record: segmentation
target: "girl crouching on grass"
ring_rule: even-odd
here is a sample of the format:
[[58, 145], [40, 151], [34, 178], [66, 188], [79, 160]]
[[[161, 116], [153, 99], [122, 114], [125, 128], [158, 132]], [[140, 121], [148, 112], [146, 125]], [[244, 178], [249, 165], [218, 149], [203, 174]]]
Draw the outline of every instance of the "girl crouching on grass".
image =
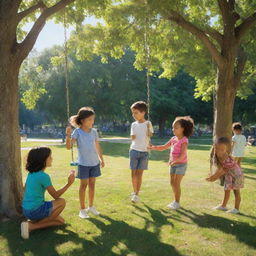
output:
[[224, 182], [224, 197], [222, 203], [214, 208], [216, 210], [227, 211], [227, 207], [226, 207], [230, 197], [230, 191], [233, 190], [235, 198], [235, 203], [234, 208], [228, 211], [230, 213], [237, 214], [239, 213], [240, 202], [241, 202], [240, 190], [244, 185], [244, 178], [243, 173], [240, 166], [235, 161], [230, 154], [231, 143], [229, 139], [225, 137], [222, 137], [217, 139], [212, 148], [211, 155], [211, 168], [214, 164], [217, 169], [216, 172], [206, 179], [207, 181], [212, 182], [219, 178], [223, 178]]
[[[21, 234], [22, 238], [27, 239], [29, 238], [29, 233], [34, 230], [52, 226], [64, 225], [64, 219], [60, 215], [64, 208], [66, 203], [64, 199], [59, 197], [71, 186], [75, 179], [74, 171], [70, 171], [67, 184], [61, 189], [57, 190], [53, 187], [50, 176], [45, 172], [47, 167], [51, 167], [53, 159], [51, 153], [51, 149], [47, 147], [39, 147], [31, 149], [29, 153], [27, 158], [26, 169], [29, 173], [26, 180], [25, 187], [25, 191], [23, 200], [22, 204], [23, 212], [24, 216], [30, 221], [21, 222]], [[46, 189], [48, 192], [55, 200], [51, 201], [45, 201], [44, 195]]]

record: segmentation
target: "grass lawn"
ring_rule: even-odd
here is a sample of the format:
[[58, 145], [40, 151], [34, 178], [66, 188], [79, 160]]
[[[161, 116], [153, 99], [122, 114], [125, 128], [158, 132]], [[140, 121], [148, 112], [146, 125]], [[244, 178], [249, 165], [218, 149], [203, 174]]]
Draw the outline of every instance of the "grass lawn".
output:
[[[166, 206], [172, 199], [167, 162], [169, 152], [151, 152], [150, 169], [144, 173], [141, 195], [141, 202], [137, 204], [130, 203], [131, 184], [130, 179], [128, 152], [129, 145], [105, 142], [101, 142], [105, 157], [106, 166], [102, 171], [102, 176], [97, 180], [95, 205], [102, 215], [85, 220], [78, 218], [79, 204], [78, 194], [79, 180], [62, 196], [67, 200], [67, 205], [62, 215], [66, 220], [65, 227], [40, 230], [31, 233], [30, 239], [25, 241], [20, 238], [19, 221], [5, 221], [0, 223], [0, 255], [30, 256], [35, 255], [45, 256], [62, 255], [82, 255], [105, 256], [111, 255], [172, 256], [204, 256], [223, 255], [256, 256], [256, 214], [255, 201], [256, 167], [256, 147], [248, 147], [243, 164], [245, 176], [245, 187], [242, 191], [241, 215], [233, 215], [223, 212], [214, 211], [210, 209], [220, 203], [223, 196], [223, 188], [216, 183], [210, 184], [204, 181], [208, 171], [208, 155], [211, 141], [192, 139], [189, 149], [189, 168], [182, 184], [182, 208], [177, 211], [168, 210]], [[52, 167], [47, 170], [51, 177], [55, 187], [59, 188], [65, 184], [70, 162], [70, 152], [66, 150], [64, 146], [52, 146], [54, 162]], [[234, 199], [232, 194], [229, 207], [233, 207]], [[27, 151], [23, 150], [21, 155], [25, 155]], [[23, 170], [24, 180], [27, 173]], [[28, 141], [25, 146], [30, 146]], [[48, 193], [46, 199], [50, 199]]]

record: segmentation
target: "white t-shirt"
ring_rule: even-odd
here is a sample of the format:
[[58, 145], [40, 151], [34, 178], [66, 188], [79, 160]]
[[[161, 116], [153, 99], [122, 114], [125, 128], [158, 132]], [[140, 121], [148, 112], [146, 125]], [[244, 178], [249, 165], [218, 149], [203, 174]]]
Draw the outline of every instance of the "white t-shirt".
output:
[[130, 135], [135, 135], [135, 139], [133, 140], [130, 148], [141, 152], [148, 152], [149, 150], [148, 148], [150, 140], [150, 137], [147, 136], [148, 129], [147, 125], [149, 124], [149, 130], [152, 134], [153, 133], [153, 129], [152, 125], [150, 121], [146, 121], [142, 123], [139, 123], [138, 121], [134, 121], [131, 126], [131, 130]]
[[244, 135], [240, 134], [237, 134], [232, 137], [232, 141], [234, 144], [232, 154], [233, 157], [243, 157], [244, 155], [245, 147], [247, 143], [246, 141], [246, 137]]

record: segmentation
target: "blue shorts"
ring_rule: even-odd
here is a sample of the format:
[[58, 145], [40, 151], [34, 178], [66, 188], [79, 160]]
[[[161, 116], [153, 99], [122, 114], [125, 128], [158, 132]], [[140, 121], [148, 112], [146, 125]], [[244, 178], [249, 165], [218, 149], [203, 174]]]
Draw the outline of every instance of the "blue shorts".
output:
[[147, 152], [143, 152], [132, 149], [129, 151], [130, 161], [130, 169], [133, 170], [147, 170], [148, 168], [148, 161], [149, 153]]
[[170, 174], [174, 174], [185, 175], [187, 169], [187, 165], [186, 163], [184, 164], [178, 164], [174, 166], [171, 166], [170, 170]]
[[33, 221], [43, 219], [50, 216], [52, 212], [53, 206], [53, 205], [52, 201], [45, 201], [41, 206], [36, 209], [32, 210], [27, 210], [23, 208], [23, 214], [26, 218], [31, 220]]
[[80, 179], [86, 179], [94, 177], [98, 177], [102, 175], [101, 174], [100, 165], [99, 164], [95, 166], [86, 166], [78, 165], [78, 171], [77, 178]]

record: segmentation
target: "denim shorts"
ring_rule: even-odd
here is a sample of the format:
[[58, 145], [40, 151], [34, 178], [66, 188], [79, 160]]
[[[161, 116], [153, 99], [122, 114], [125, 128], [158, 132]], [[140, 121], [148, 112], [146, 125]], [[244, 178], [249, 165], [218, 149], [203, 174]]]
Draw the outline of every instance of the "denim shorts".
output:
[[187, 165], [186, 163], [184, 164], [179, 164], [172, 166], [171, 166], [170, 170], [170, 174], [174, 174], [185, 175], [187, 169]]
[[147, 170], [148, 168], [148, 161], [149, 153], [147, 152], [143, 152], [132, 149], [129, 151], [130, 161], [130, 169], [133, 170]]
[[52, 201], [45, 201], [41, 206], [36, 209], [32, 210], [27, 210], [23, 208], [23, 215], [28, 219], [33, 220], [31, 221], [43, 219], [50, 216], [52, 212], [53, 206], [53, 205]]
[[86, 179], [94, 177], [98, 177], [102, 175], [101, 174], [100, 165], [99, 164], [95, 166], [88, 166], [78, 165], [78, 169], [77, 178], [80, 179]]

